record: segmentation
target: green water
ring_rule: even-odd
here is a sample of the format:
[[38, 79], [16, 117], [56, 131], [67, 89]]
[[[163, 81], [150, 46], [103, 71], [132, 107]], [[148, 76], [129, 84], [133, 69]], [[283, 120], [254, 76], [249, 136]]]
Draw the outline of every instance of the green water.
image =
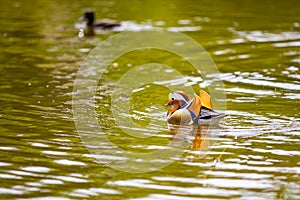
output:
[[[300, 154], [299, 147], [300, 119], [299, 115], [300, 97], [300, 17], [300, 3], [294, 0], [288, 1], [168, 1], [50, 1], [8, 1], [0, 0], [0, 109], [1, 124], [0, 149], [0, 199], [50, 198], [63, 199], [208, 199], [300, 199]], [[209, 131], [204, 126], [196, 130], [201, 136], [193, 134], [187, 136], [188, 145], [180, 157], [171, 158], [172, 162], [164, 168], [146, 173], [131, 173], [117, 170], [106, 165], [112, 157], [95, 157], [83, 143], [74, 123], [72, 108], [73, 85], [78, 71], [83, 61], [100, 42], [118, 33], [107, 32], [86, 38], [79, 38], [75, 24], [85, 8], [94, 8], [98, 18], [113, 18], [133, 25], [133, 29], [148, 26], [180, 31], [201, 44], [216, 63], [225, 88], [226, 98], [226, 110], [222, 111], [229, 115], [218, 127]], [[185, 90], [188, 84], [197, 91], [203, 84], [203, 80], [198, 77], [189, 64], [166, 52], [147, 50], [143, 52], [134, 52], [118, 59], [107, 69], [98, 85], [95, 108], [100, 126], [109, 139], [126, 151], [145, 153], [163, 149], [173, 137], [164, 121], [164, 115], [168, 109], [156, 105], [163, 105], [167, 102], [169, 90], [161, 85], [149, 84], [135, 91], [129, 101], [131, 107], [127, 116], [140, 126], [140, 132], [152, 137], [136, 138], [126, 134], [115, 124], [111, 109], [111, 92], [128, 67], [155, 61], [174, 67], [184, 74], [185, 78], [169, 77], [169, 81]], [[155, 108], [153, 114], [157, 120], [157, 124], [149, 129], [149, 108]], [[118, 154], [119, 159], [126, 156]], [[100, 148], [109, 149], [105, 145]]]

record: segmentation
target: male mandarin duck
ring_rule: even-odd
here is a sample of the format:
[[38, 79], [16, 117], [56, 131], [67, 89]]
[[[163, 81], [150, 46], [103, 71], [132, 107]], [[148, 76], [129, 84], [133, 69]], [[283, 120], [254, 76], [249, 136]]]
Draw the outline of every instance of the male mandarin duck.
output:
[[167, 113], [167, 122], [171, 124], [180, 124], [184, 125], [191, 124], [210, 124], [217, 123], [223, 119], [226, 115], [215, 111], [212, 109], [212, 105], [210, 96], [204, 91], [200, 89], [200, 95], [194, 94], [194, 97], [191, 101], [185, 92], [179, 91], [171, 92], [169, 95], [169, 102], [164, 106], [172, 106]]

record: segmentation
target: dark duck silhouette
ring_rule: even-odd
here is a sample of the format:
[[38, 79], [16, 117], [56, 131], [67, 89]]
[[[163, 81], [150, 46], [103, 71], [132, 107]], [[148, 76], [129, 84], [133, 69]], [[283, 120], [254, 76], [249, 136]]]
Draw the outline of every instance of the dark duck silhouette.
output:
[[86, 11], [85, 11], [83, 16], [79, 19], [82, 21], [86, 20], [86, 34], [87, 36], [91, 36], [94, 35], [94, 29], [108, 30], [113, 28], [116, 27], [121, 26], [120, 22], [116, 21], [117, 20], [107, 19], [103, 19], [96, 21], [95, 20], [95, 15], [94, 11], [90, 10]]

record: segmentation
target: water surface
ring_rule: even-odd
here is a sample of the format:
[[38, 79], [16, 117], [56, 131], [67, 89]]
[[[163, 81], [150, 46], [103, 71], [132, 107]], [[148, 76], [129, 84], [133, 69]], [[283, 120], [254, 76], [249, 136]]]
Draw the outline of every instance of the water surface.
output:
[[[117, 199], [300, 199], [299, 107], [300, 103], [300, 20], [298, 15], [300, 7], [298, 1], [201, 1], [197, 2], [191, 1], [89, 1], [85, 2], [63, 1], [2, 1], [0, 3], [0, 68], [1, 72], [0, 85], [1, 115], [0, 164], [0, 195], [1, 199], [51, 198], [72, 199], [76, 198]], [[78, 70], [82, 61], [96, 45], [118, 32], [108, 32], [87, 38], [79, 38], [75, 25], [83, 10], [89, 7], [95, 8], [98, 17], [112, 18], [136, 25], [166, 28], [173, 31], [181, 31], [198, 42], [206, 49], [217, 65], [225, 87], [227, 108], [225, 112], [229, 115], [220, 125], [209, 130], [203, 126], [185, 137], [185, 141], [189, 144], [182, 155], [171, 164], [157, 171], [146, 173], [129, 173], [116, 170], [105, 165], [95, 158], [82, 143], [73, 121], [72, 108], [73, 84]], [[188, 64], [165, 53], [160, 54], [156, 51], [145, 51], [142, 55], [137, 52], [120, 59], [108, 69], [97, 91], [97, 111], [99, 122], [110, 139], [125, 150], [136, 152], [149, 152], [164, 148], [172, 136], [162, 118], [167, 109], [157, 110], [154, 114], [162, 126], [139, 130], [151, 138], [146, 140], [132, 137], [125, 134], [115, 125], [110, 110], [111, 103], [110, 94], [115, 82], [128, 67], [151, 61], [148, 57], [153, 57], [165, 64], [175, 66], [186, 75], [183, 79], [170, 76], [170, 81], [184, 89], [191, 85], [196, 91], [207, 86], [204, 80], [195, 75], [190, 69]], [[149, 120], [149, 107], [166, 104], [169, 90], [156, 84], [150, 84], [141, 89], [137, 89], [131, 99], [132, 109], [129, 117], [142, 125], [147, 125]], [[210, 78], [219, 75], [210, 73]], [[102, 160], [111, 160], [117, 158], [111, 157]], [[159, 128], [159, 134], [152, 133]]]

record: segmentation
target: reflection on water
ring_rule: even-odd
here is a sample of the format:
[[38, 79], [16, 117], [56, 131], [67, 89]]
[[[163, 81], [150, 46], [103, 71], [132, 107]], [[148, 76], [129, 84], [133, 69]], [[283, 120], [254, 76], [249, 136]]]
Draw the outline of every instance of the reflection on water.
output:
[[[118, 2], [108, 1], [76, 2], [68, 0], [64, 1], [1, 1], [0, 2], [0, 70], [2, 75], [0, 79], [0, 124], [0, 199], [75, 199], [79, 198], [114, 199], [300, 199], [299, 118], [300, 81], [299, 18], [295, 13], [299, 13], [298, 1], [276, 1], [271, 3], [254, 0], [250, 2], [221, 1], [194, 3], [184, 1]], [[127, 29], [140, 30], [136, 28], [158, 27], [176, 31], [182, 31], [203, 45], [219, 67], [221, 77], [224, 82], [227, 99], [227, 118], [217, 127], [184, 127], [168, 127], [164, 121], [165, 109], [152, 113], [164, 126], [151, 129], [138, 129], [149, 138], [139, 140], [122, 133], [115, 125], [110, 110], [111, 79], [122, 76], [120, 69], [140, 64], [134, 60], [142, 54], [119, 60], [107, 74], [106, 85], [102, 85], [99, 89], [97, 108], [100, 122], [109, 138], [117, 145], [129, 151], [148, 152], [167, 149], [166, 144], [173, 140], [180, 140], [188, 144], [180, 157], [173, 157], [170, 166], [148, 173], [135, 174], [114, 170], [106, 165], [109, 160], [125, 160], [124, 155], [116, 155], [109, 157], [91, 154], [83, 144], [73, 124], [72, 107], [72, 97], [73, 83], [80, 63], [98, 43], [117, 32], [108, 32], [89, 38], [78, 38], [77, 29], [73, 27], [84, 8], [94, 7], [98, 15], [104, 18], [114, 18], [122, 21]], [[147, 108], [153, 106], [152, 102], [163, 105], [167, 98], [168, 91], [155, 85], [138, 88], [132, 101], [133, 107], [130, 117], [137, 122], [146, 123], [149, 116]], [[184, 78], [172, 77], [164, 83], [180, 86], [184, 89], [188, 86], [205, 88], [212, 83], [202, 77], [198, 77], [184, 64], [165, 55], [149, 52], [150, 57], [160, 58], [167, 64], [174, 64], [186, 75]], [[186, 134], [175, 137], [180, 128], [182, 133]], [[208, 74], [212, 79], [216, 78], [216, 74]], [[161, 132], [153, 134], [160, 127]], [[152, 162], [164, 162], [164, 160], [155, 160]]]
[[[170, 133], [172, 136], [171, 140], [177, 139], [182, 140], [188, 140], [189, 144], [191, 144], [191, 145], [188, 157], [183, 156], [183, 160], [194, 160], [194, 161], [203, 159], [204, 158], [209, 154], [210, 154], [210, 150], [212, 149], [214, 144], [217, 140], [218, 134], [221, 130], [221, 128], [220, 127], [206, 125], [181, 126], [177, 125], [168, 124], [168, 128]], [[175, 137], [179, 135], [181, 133], [181, 137]]]

